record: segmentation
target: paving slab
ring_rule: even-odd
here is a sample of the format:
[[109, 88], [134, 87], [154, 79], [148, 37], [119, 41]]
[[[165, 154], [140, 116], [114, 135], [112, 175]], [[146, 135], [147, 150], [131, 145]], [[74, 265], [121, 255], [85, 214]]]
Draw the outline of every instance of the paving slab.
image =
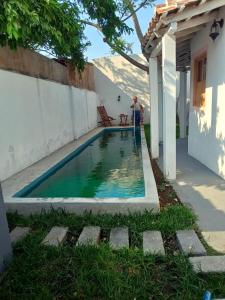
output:
[[97, 245], [99, 242], [100, 238], [100, 234], [101, 228], [98, 226], [85, 226], [82, 231], [76, 244], [76, 246], [85, 245]]
[[180, 230], [176, 232], [177, 239], [180, 250], [186, 255], [199, 256], [205, 255], [207, 254], [206, 250], [201, 242], [198, 237], [195, 231], [193, 230]]
[[221, 256], [212, 256], [194, 257], [190, 257], [189, 260], [192, 265], [195, 272], [198, 273], [221, 273], [225, 272], [225, 256], [223, 255]]
[[113, 248], [111, 249], [118, 250], [124, 248], [129, 248], [129, 242], [128, 227], [115, 227], [117, 228], [112, 228], [110, 234], [110, 246]]
[[12, 244], [14, 244], [20, 241], [26, 237], [29, 233], [31, 230], [31, 228], [27, 227], [22, 227], [18, 226], [14, 228], [10, 233], [10, 237]]
[[62, 244], [66, 237], [68, 231], [68, 227], [62, 227], [54, 226], [50, 231], [42, 242], [42, 244], [49, 246], [60, 246], [58, 245]]
[[162, 236], [160, 231], [147, 231], [143, 232], [143, 248], [144, 254], [154, 254], [165, 255], [165, 250], [164, 248]]

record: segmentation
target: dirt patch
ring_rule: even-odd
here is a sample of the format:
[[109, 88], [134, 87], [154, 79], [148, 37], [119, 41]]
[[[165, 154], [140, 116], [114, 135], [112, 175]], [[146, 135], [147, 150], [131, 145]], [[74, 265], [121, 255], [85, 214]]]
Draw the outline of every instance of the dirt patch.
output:
[[74, 235], [74, 233], [70, 231], [67, 233], [65, 244], [66, 244], [72, 247], [75, 246], [78, 239], [78, 235]]
[[156, 161], [156, 160], [151, 159], [151, 162], [153, 171], [155, 178], [158, 191], [159, 199], [160, 203], [160, 207], [164, 207], [170, 205], [174, 205], [180, 203], [182, 203], [181, 202], [173, 188], [168, 181], [166, 181]]
[[167, 255], [178, 255], [179, 253], [179, 249], [177, 243], [176, 236], [172, 234], [168, 234], [170, 235], [163, 235], [163, 239], [165, 250]]

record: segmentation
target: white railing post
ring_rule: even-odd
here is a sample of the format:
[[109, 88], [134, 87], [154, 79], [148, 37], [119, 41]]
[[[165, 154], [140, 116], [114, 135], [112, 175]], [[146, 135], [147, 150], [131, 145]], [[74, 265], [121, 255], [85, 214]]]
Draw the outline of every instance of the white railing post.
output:
[[158, 158], [159, 156], [159, 126], [158, 99], [158, 61], [157, 57], [150, 57], [149, 62], [149, 73], [150, 93], [150, 124], [151, 146], [151, 152], [152, 158]]
[[162, 63], [163, 85], [163, 169], [165, 177], [170, 180], [176, 180], [176, 39], [174, 33], [166, 33], [162, 39]]
[[163, 142], [163, 90], [162, 73], [162, 69], [159, 63], [158, 65], [158, 101], [159, 117], [159, 142]]

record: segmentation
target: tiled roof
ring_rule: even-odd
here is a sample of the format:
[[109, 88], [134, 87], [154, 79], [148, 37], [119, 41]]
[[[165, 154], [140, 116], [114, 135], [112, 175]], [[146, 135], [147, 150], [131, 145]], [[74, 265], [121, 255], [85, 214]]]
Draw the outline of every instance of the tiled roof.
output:
[[202, 0], [168, 0], [167, 3], [163, 4], [156, 5], [155, 12], [155, 13], [150, 23], [149, 22], [149, 27], [147, 32], [144, 37], [144, 39], [142, 45], [143, 49], [145, 47], [158, 22], [159, 22], [162, 16], [166, 14], [167, 16], [172, 14], [176, 15], [181, 7], [184, 8], [191, 6], [194, 7], [198, 5], [201, 1]]

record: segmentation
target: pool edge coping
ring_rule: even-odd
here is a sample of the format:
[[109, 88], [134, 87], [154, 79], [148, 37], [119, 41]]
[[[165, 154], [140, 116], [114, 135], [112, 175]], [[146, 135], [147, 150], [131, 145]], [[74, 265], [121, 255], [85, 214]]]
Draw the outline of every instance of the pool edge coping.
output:
[[[144, 175], [145, 195], [144, 197], [114, 198], [116, 197], [108, 198], [84, 198], [80, 197], [72, 198], [40, 198], [16, 197], [12, 195], [3, 197], [5, 204], [8, 211], [17, 211], [21, 213], [31, 213], [52, 208], [61, 208], [72, 211], [71, 206], [74, 206], [74, 211], [76, 207], [84, 206], [83, 211], [98, 209], [103, 210], [102, 206], [105, 206], [106, 209], [116, 203], [116, 208], [125, 210], [139, 210], [137, 206], [142, 210], [148, 209], [158, 212], [159, 210], [159, 200], [154, 175], [152, 169], [143, 126], [141, 128], [141, 138], [142, 160], [143, 171]], [[60, 162], [90, 140], [102, 133], [106, 128], [101, 128], [97, 133], [93, 132], [89, 137], [85, 138], [82, 144], [76, 146], [73, 151], [71, 151], [61, 159], [52, 163], [52, 165], [47, 167], [42, 173], [43, 174]], [[133, 128], [130, 126], [128, 127], [110, 127], [107, 129], [128, 129]], [[37, 176], [33, 181], [40, 176]]]

